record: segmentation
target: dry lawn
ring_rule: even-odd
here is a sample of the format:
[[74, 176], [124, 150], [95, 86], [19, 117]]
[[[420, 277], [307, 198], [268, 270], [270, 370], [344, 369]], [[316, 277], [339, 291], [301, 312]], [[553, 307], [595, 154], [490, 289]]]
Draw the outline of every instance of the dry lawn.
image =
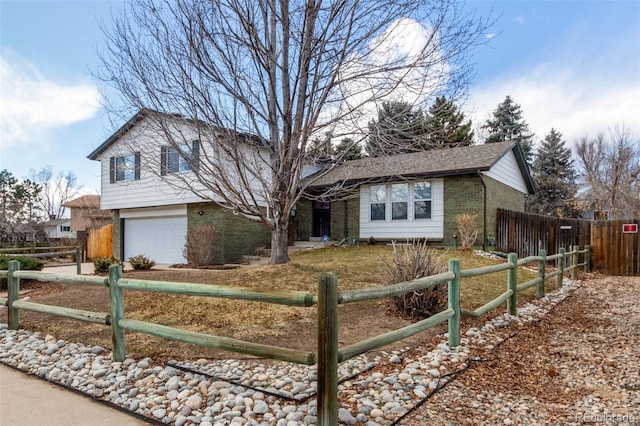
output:
[[[251, 302], [129, 291], [125, 291], [125, 317], [157, 323], [187, 330], [310, 351], [314, 351], [316, 344], [316, 308], [299, 308]], [[331, 247], [293, 253], [289, 264], [274, 266], [268, 265], [221, 271], [209, 270], [154, 270], [143, 272], [125, 271], [125, 277], [154, 280], [203, 283], [277, 290], [281, 289], [302, 290], [317, 293], [317, 283], [322, 272], [337, 273], [340, 290], [357, 289], [382, 285], [382, 259], [391, 259], [392, 249], [386, 246], [362, 246], [358, 247]], [[339, 306], [340, 345], [348, 344], [407, 325], [408, 321], [392, 316], [389, 312], [388, 301], [369, 302]], [[21, 311], [21, 327], [50, 334], [63, 339], [111, 347], [109, 327], [29, 312]], [[39, 288], [28, 295], [32, 301], [99, 312], [109, 312], [108, 289], [73, 285], [39, 284]], [[183, 359], [229, 357], [239, 356], [210, 349], [168, 341], [138, 333], [126, 332], [127, 355], [137, 357], [150, 356], [159, 359]], [[462, 280], [462, 306], [467, 309], [476, 309], [506, 290], [506, 272]], [[463, 270], [501, 262], [477, 256], [470, 252], [448, 251], [444, 256], [459, 258]], [[430, 335], [445, 331], [443, 326], [421, 334], [398, 344], [403, 346], [417, 344]], [[519, 283], [535, 278], [533, 272], [520, 269]], [[535, 290], [530, 288], [525, 297], [533, 297]], [[7, 310], [1, 310], [0, 314], [5, 315]]]

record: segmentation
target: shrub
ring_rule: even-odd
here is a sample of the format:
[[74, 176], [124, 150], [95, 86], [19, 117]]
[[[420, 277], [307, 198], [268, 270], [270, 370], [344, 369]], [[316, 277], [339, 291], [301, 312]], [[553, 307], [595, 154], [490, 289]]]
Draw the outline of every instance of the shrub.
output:
[[[404, 246], [393, 245], [394, 251], [394, 256], [390, 264], [384, 261], [384, 275], [388, 283], [393, 284], [412, 280], [441, 273], [447, 271], [446, 263], [442, 258], [444, 253], [437, 253], [435, 249], [428, 248], [426, 241]], [[431, 316], [447, 308], [448, 300], [448, 286], [446, 282], [420, 291], [409, 292], [392, 298], [392, 307], [400, 316], [413, 320], [420, 320]]]
[[149, 270], [155, 265], [155, 261], [154, 261], [141, 254], [134, 256], [129, 258], [128, 261], [131, 265], [134, 270]]
[[44, 262], [38, 258], [25, 256], [12, 256], [0, 255], [0, 270], [7, 270], [9, 261], [14, 260], [19, 261], [21, 270], [42, 270], [44, 266]]
[[458, 227], [458, 231], [460, 240], [460, 249], [464, 251], [471, 250], [478, 236], [478, 232], [476, 220], [477, 220], [477, 215], [464, 214], [456, 215], [456, 222]]
[[210, 265], [214, 263], [215, 259], [215, 247], [217, 236], [217, 230], [215, 226], [211, 224], [200, 224], [189, 229], [186, 239], [183, 254], [188, 263], [200, 266]]
[[99, 273], [105, 273], [109, 271], [109, 267], [114, 264], [118, 264], [122, 266], [123, 265], [122, 261], [112, 256], [112, 257], [108, 258], [106, 257], [102, 257], [94, 258], [93, 261], [94, 268], [94, 272]]
[[[38, 258], [33, 257], [19, 256], [14, 256], [0, 255], [0, 270], [8, 270], [9, 261], [13, 260], [17, 260], [20, 264], [20, 270], [35, 270], [39, 271], [43, 269], [44, 265], [44, 262]], [[0, 278], [0, 290], [7, 290], [7, 278]]]

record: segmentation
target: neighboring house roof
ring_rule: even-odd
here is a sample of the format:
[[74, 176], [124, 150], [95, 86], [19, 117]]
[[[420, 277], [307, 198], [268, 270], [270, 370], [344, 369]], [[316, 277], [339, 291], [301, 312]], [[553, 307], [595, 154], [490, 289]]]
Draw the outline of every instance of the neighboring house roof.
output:
[[[87, 159], [97, 160], [99, 155], [105, 151], [136, 125], [145, 118], [154, 116], [160, 118], [178, 120], [200, 127], [205, 127], [211, 130], [228, 133], [233, 131], [229, 129], [224, 129], [220, 127], [214, 126], [201, 120], [193, 119], [184, 117], [180, 114], [174, 113], [171, 114], [145, 108], [139, 111], [92, 152], [88, 155]], [[257, 136], [246, 133], [234, 132], [239, 141], [254, 145], [263, 146], [264, 142]]]
[[69, 201], [63, 204], [64, 207], [73, 208], [95, 208], [100, 209], [100, 195], [85, 195], [80, 197], [79, 197]]
[[413, 178], [429, 177], [430, 178], [470, 174], [490, 170], [507, 152], [513, 152], [530, 194], [534, 192], [534, 184], [519, 143], [512, 141], [487, 144], [452, 148], [447, 148], [381, 157], [369, 157], [364, 159], [348, 161], [335, 167], [323, 175], [317, 174], [318, 178], [314, 180], [313, 175], [309, 179], [313, 179], [310, 188], [324, 188], [342, 184], [348, 186], [360, 182], [371, 182], [388, 180], [396, 177]]
[[70, 224], [70, 219], [68, 218], [64, 218], [60, 219], [56, 219], [50, 220], [44, 223], [43, 226], [48, 227], [55, 227], [59, 225], [60, 225]]

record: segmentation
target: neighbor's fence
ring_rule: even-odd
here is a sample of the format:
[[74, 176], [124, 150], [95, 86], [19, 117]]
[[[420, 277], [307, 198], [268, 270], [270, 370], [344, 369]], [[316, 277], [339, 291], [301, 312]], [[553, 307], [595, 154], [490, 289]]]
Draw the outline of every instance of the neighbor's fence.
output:
[[515, 252], [519, 257], [534, 255], [544, 247], [550, 255], [558, 254], [560, 249], [576, 245], [581, 246], [591, 245], [591, 220], [568, 218], [561, 218], [538, 214], [501, 209], [497, 209], [496, 216], [496, 250], [505, 253]]
[[[163, 282], [123, 278], [121, 265], [110, 266], [109, 277], [55, 274], [19, 270], [19, 261], [10, 261], [8, 270], [0, 273], [8, 278], [8, 298], [0, 298], [0, 305], [8, 305], [8, 328], [14, 330], [19, 328], [19, 310], [33, 311], [112, 326], [113, 361], [123, 361], [125, 357], [125, 330], [131, 330], [182, 342], [307, 365], [318, 364], [317, 407], [318, 426], [337, 425], [338, 364], [360, 354], [406, 338], [445, 322], [448, 322], [448, 343], [452, 348], [460, 344], [460, 316], [479, 317], [505, 303], [509, 314], [517, 315], [518, 293], [535, 285], [537, 297], [544, 297], [544, 282], [550, 278], [557, 277], [557, 286], [562, 287], [564, 274], [569, 272], [574, 280], [581, 266], [588, 273], [590, 266], [590, 246], [581, 251], [576, 247], [567, 253], [562, 248], [559, 254], [549, 256], [541, 249], [539, 255], [518, 259], [515, 253], [508, 254], [508, 263], [461, 271], [459, 259], [449, 260], [447, 272], [398, 284], [359, 290], [338, 291], [337, 277], [331, 273], [323, 274], [319, 279], [318, 295], [301, 291], [286, 291], [270, 292], [247, 288], [188, 283]], [[250, 301], [305, 307], [317, 306], [318, 347], [316, 353], [253, 343], [236, 339], [187, 331], [148, 322], [125, 318], [123, 292], [125, 288], [134, 290]], [[398, 296], [407, 292], [424, 290], [442, 283], [448, 283], [448, 305], [447, 309], [417, 323], [340, 348], [338, 344], [338, 305]], [[18, 298], [20, 278], [108, 287], [110, 291], [110, 313], [102, 313], [22, 301]], [[463, 309], [460, 305], [460, 286], [462, 278], [473, 277], [506, 270], [506, 290], [494, 300], [473, 311]], [[518, 285], [517, 268], [537, 262], [538, 276], [534, 279]], [[555, 271], [547, 274], [546, 265], [554, 260], [559, 268]], [[583, 262], [579, 263], [581, 254]]]
[[0, 255], [4, 255], [14, 257], [20, 257], [49, 258], [56, 258], [68, 256], [74, 256], [76, 265], [76, 273], [81, 275], [81, 265], [84, 255], [82, 246], [56, 246], [52, 247], [35, 247], [13, 248], [0, 249]]
[[113, 254], [113, 224], [108, 224], [101, 227], [96, 227], [89, 229], [87, 234], [86, 255], [88, 259], [93, 259], [103, 257], [111, 257]]

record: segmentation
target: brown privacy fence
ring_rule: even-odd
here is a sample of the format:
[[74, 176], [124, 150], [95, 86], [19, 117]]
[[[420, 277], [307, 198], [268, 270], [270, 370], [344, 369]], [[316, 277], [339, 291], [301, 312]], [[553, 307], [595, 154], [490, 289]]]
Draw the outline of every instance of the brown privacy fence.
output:
[[627, 219], [623, 220], [601, 221], [591, 222], [591, 244], [593, 247], [593, 265], [594, 269], [608, 275], [636, 276], [640, 274], [640, 239], [638, 231], [640, 227], [640, 219]]
[[[273, 292], [248, 288], [190, 283], [165, 282], [123, 278], [121, 265], [111, 265], [108, 277], [45, 273], [19, 270], [19, 261], [9, 261], [9, 271], [0, 271], [0, 277], [8, 277], [8, 298], [0, 298], [0, 306], [8, 306], [8, 328], [14, 330], [19, 328], [19, 310], [33, 311], [111, 326], [114, 361], [125, 361], [125, 330], [144, 333], [176, 341], [306, 365], [318, 364], [317, 395], [317, 417], [319, 426], [330, 426], [338, 424], [338, 364], [363, 353], [401, 340], [445, 322], [448, 322], [448, 345], [454, 348], [460, 344], [461, 316], [479, 317], [506, 303], [508, 314], [517, 315], [518, 293], [535, 286], [537, 297], [543, 297], [545, 281], [556, 276], [558, 287], [562, 286], [564, 273], [569, 271], [574, 279], [580, 267], [589, 272], [590, 252], [588, 246], [583, 250], [575, 249], [567, 253], [563, 248], [559, 254], [547, 256], [544, 249], [538, 255], [519, 259], [515, 253], [509, 254], [507, 263], [472, 269], [462, 270], [458, 259], [450, 259], [448, 272], [407, 282], [381, 287], [372, 287], [359, 290], [339, 291], [337, 277], [329, 272], [320, 277], [317, 294], [301, 291], [283, 291]], [[249, 342], [231, 338], [187, 331], [150, 322], [126, 318], [123, 288], [144, 291], [173, 294], [232, 299], [313, 308], [317, 309], [317, 352], [309, 352]], [[448, 308], [416, 323], [343, 347], [338, 346], [338, 308], [340, 304], [355, 303], [392, 297], [433, 287], [442, 283], [448, 283]], [[81, 285], [108, 287], [110, 294], [110, 312], [95, 312], [19, 300], [19, 284], [21, 278]], [[463, 279], [502, 271], [506, 271], [505, 292], [473, 312], [460, 306], [460, 286]], [[518, 284], [518, 268], [537, 262], [538, 268], [537, 278]], [[556, 271], [547, 274], [546, 267], [549, 261], [559, 265]]]
[[88, 259], [93, 259], [101, 257], [111, 257], [113, 253], [113, 246], [112, 241], [113, 227], [112, 223], [104, 226], [89, 229], [87, 235], [87, 240], [86, 255]]
[[536, 214], [498, 209], [496, 225], [496, 250], [504, 253], [513, 252], [521, 256], [527, 256], [538, 252], [540, 247], [547, 247], [550, 254], [558, 253], [561, 247], [583, 246], [592, 245], [593, 270], [607, 275], [640, 276], [640, 240], [638, 230], [640, 226], [640, 219], [632, 219], [601, 221], [552, 217]]
[[555, 217], [501, 209], [497, 209], [496, 226], [496, 250], [505, 253], [513, 252], [521, 256], [527, 256], [537, 253], [539, 249], [546, 248], [550, 255], [559, 253], [560, 248], [569, 248], [573, 246], [583, 246], [591, 244], [591, 221], [587, 220]]

